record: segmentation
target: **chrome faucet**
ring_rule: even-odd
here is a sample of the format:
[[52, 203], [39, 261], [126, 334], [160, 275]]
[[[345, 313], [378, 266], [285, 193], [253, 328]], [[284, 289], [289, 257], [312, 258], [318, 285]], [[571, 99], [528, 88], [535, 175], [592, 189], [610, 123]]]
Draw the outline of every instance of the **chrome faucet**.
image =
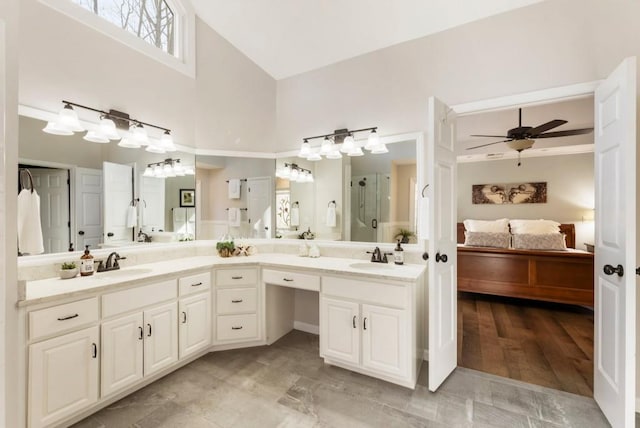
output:
[[371, 262], [376, 263], [388, 263], [387, 255], [392, 255], [393, 253], [382, 253], [379, 247], [375, 247], [374, 251], [367, 251], [367, 254], [372, 254], [371, 261]]
[[146, 233], [141, 230], [139, 230], [138, 237], [138, 242], [143, 242], [148, 243], [152, 242], [152, 238]]
[[126, 259], [126, 257], [121, 257], [118, 253], [114, 251], [114, 252], [110, 253], [104, 265], [102, 261], [99, 261], [97, 272], [103, 272], [120, 269], [118, 261], [121, 260]]

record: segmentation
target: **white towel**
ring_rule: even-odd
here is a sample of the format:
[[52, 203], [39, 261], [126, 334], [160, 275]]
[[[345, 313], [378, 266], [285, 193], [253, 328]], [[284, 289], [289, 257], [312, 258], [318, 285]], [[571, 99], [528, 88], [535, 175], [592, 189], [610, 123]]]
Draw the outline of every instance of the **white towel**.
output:
[[335, 204], [331, 203], [328, 207], [326, 217], [326, 223], [327, 227], [336, 227], [336, 208]]
[[132, 205], [129, 205], [127, 209], [126, 216], [126, 227], [128, 228], [135, 227], [136, 225], [136, 215], [137, 215], [136, 211], [136, 207]]
[[22, 189], [18, 196], [17, 203], [18, 227], [17, 231], [18, 239], [18, 248], [21, 253], [36, 254], [40, 254], [44, 252], [42, 229], [40, 211], [40, 198], [34, 188], [33, 192], [29, 189]]
[[229, 208], [228, 213], [228, 220], [229, 226], [234, 227], [239, 227], [241, 224], [241, 212], [239, 208]]
[[137, 212], [139, 220], [141, 226], [146, 225], [147, 225], [148, 219], [145, 218], [145, 205], [143, 201], [139, 201], [137, 208]]
[[229, 179], [228, 188], [228, 198], [231, 199], [240, 199], [240, 179]]
[[290, 226], [295, 227], [299, 226], [300, 224], [300, 218], [299, 207], [295, 206], [291, 208], [290, 219]]

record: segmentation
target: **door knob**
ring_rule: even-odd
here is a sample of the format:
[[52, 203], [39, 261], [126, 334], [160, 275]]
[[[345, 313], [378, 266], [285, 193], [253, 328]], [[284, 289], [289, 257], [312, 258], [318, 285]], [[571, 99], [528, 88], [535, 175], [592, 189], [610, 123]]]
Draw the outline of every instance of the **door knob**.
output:
[[448, 261], [448, 256], [445, 254], [443, 254], [437, 253], [435, 257], [436, 262], [440, 262], [445, 263]]
[[85, 232], [81, 230], [77, 232], [79, 233], [78, 234], [82, 236], [83, 234], [84, 236]]
[[607, 275], [612, 275], [615, 273], [620, 277], [624, 276], [624, 271], [623, 266], [619, 264], [615, 269], [612, 265], [606, 264], [603, 269], [604, 273]]
[[115, 233], [109, 232], [107, 233], [107, 237], [112, 237], [115, 235], [113, 234]]
[[637, 268], [636, 269], [636, 275], [640, 275], [640, 267], [639, 267]]
[[427, 260], [429, 259], [429, 254], [426, 252], [425, 251], [422, 255], [422, 259], [426, 261]]

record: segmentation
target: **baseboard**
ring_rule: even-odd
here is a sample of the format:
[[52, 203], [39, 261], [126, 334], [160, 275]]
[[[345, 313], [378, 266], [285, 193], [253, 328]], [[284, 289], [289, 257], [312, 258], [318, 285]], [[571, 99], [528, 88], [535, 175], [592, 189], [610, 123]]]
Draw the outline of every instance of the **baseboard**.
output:
[[428, 355], [429, 357], [429, 353], [428, 349], [425, 349], [423, 352], [423, 359], [424, 361], [428, 361], [429, 360]]
[[312, 334], [317, 335], [319, 335], [319, 326], [317, 325], [310, 324], [299, 321], [294, 321], [294, 329]]

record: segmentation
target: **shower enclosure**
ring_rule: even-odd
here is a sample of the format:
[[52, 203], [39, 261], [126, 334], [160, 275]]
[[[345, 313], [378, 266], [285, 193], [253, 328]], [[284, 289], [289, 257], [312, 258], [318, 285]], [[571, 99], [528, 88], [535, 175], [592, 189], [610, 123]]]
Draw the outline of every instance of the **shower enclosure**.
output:
[[381, 241], [381, 225], [389, 223], [390, 215], [390, 174], [372, 174], [352, 176], [351, 183], [351, 240], [365, 242], [377, 242]]

